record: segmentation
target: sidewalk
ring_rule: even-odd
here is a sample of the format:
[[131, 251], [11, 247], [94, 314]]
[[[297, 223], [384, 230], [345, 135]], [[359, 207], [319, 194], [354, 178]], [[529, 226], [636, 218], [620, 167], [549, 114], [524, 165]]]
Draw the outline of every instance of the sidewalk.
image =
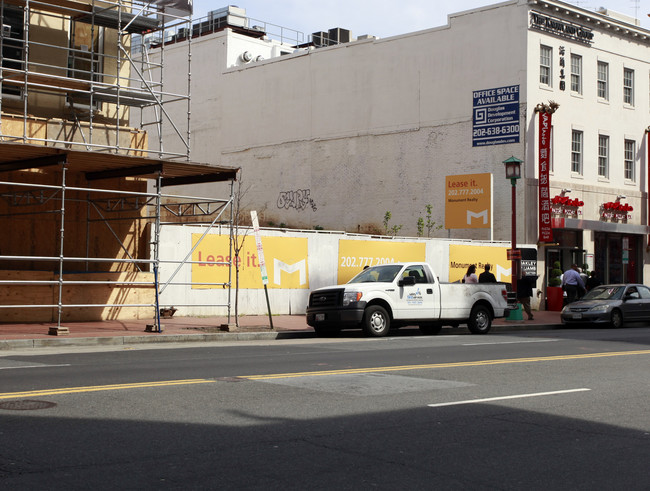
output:
[[[62, 323], [62, 327], [68, 327], [69, 334], [49, 335], [50, 327], [56, 327], [55, 323], [9, 324], [0, 324], [0, 350], [38, 347], [112, 345], [171, 342], [198, 342], [221, 341], [266, 340], [316, 337], [313, 329], [307, 325], [305, 315], [273, 315], [273, 329], [271, 329], [268, 316], [240, 316], [239, 321], [239, 329], [222, 330], [221, 326], [227, 323], [227, 317], [177, 317], [166, 319], [161, 318], [162, 333], [147, 331], [147, 325], [153, 325], [153, 319], [120, 321], [75, 322]], [[491, 333], [518, 330], [555, 328], [561, 325], [560, 312], [535, 311], [533, 321], [512, 321], [504, 319], [494, 319]], [[462, 325], [458, 328], [450, 329], [446, 328], [443, 332], [453, 332], [464, 333], [468, 332], [466, 326]], [[231, 327], [234, 321], [231, 317]]]

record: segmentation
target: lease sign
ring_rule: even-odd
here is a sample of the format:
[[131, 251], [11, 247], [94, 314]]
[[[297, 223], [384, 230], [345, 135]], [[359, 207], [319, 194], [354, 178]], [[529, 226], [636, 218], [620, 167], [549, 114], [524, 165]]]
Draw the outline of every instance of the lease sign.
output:
[[446, 176], [445, 229], [490, 228], [491, 224], [492, 194], [492, 173], [472, 174]]

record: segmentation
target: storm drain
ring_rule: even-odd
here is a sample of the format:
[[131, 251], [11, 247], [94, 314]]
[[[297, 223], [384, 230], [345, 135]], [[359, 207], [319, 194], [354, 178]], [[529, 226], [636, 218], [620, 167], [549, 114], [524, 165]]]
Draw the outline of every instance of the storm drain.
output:
[[19, 400], [15, 401], [0, 402], [0, 410], [36, 410], [52, 408], [58, 404], [52, 402], [32, 400]]

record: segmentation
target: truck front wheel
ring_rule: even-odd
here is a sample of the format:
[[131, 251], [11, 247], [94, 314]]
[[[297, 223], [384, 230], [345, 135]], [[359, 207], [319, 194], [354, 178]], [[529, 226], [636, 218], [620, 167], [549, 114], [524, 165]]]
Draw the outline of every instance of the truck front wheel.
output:
[[390, 326], [390, 318], [386, 310], [382, 307], [378, 305], [371, 305], [365, 309], [363, 321], [364, 330], [367, 335], [377, 337], [387, 336]]
[[484, 334], [488, 333], [491, 327], [491, 316], [487, 307], [480, 305], [476, 305], [472, 310], [469, 318], [467, 322], [468, 327], [471, 333], [476, 334]]

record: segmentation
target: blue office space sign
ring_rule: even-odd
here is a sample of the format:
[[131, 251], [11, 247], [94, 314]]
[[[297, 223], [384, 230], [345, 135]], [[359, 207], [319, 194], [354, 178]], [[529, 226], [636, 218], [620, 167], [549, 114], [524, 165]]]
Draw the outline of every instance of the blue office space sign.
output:
[[519, 84], [505, 87], [473, 91], [473, 135], [472, 139], [473, 147], [514, 143], [518, 143], [520, 138]]

